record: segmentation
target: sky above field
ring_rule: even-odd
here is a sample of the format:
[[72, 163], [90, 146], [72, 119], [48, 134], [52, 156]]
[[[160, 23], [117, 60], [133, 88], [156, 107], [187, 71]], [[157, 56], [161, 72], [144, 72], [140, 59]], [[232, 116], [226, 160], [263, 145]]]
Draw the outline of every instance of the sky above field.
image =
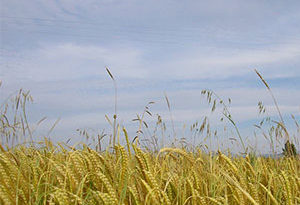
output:
[[[106, 113], [111, 119], [114, 111], [114, 90], [113, 83], [104, 67], [109, 68], [116, 80], [118, 89], [118, 98], [117, 109], [119, 122], [127, 127], [133, 139], [134, 132], [138, 127], [138, 123], [131, 120], [141, 113], [148, 102], [156, 102], [150, 108], [154, 117], [147, 116], [146, 120], [150, 126], [150, 134], [154, 127], [157, 114], [161, 115], [172, 135], [171, 119], [164, 93], [168, 96], [171, 106], [171, 112], [177, 137], [190, 137], [183, 129], [189, 130], [190, 125], [197, 121], [201, 122], [205, 116], [209, 116], [214, 127], [226, 126], [231, 129], [230, 124], [217, 122], [218, 114], [212, 114], [205, 100], [201, 95], [201, 89], [213, 89], [222, 99], [232, 98], [230, 110], [244, 137], [262, 152], [266, 152], [268, 145], [260, 138], [253, 138], [254, 132], [260, 133], [253, 125], [264, 117], [258, 114], [257, 102], [263, 101], [267, 108], [267, 116], [278, 116], [270, 95], [253, 70], [257, 69], [271, 86], [287, 124], [294, 136], [300, 137], [289, 115], [294, 114], [299, 122], [300, 102], [300, 1], [294, 1], [174, 1], [139, 1], [135, 0], [123, 1], [108, 0], [104, 1], [95, 0], [73, 1], [1, 0], [0, 16], [1, 30], [0, 78], [3, 82], [0, 92], [1, 103], [11, 94], [21, 88], [31, 91], [35, 101], [28, 109], [30, 119], [33, 124], [46, 115], [47, 119], [39, 129], [40, 134], [45, 133], [59, 117], [60, 121], [52, 133], [56, 140], [65, 140], [71, 137], [74, 143], [80, 139], [76, 128], [88, 128], [111, 133], [111, 129], [105, 118]], [[220, 141], [229, 140], [224, 136], [219, 136]]]

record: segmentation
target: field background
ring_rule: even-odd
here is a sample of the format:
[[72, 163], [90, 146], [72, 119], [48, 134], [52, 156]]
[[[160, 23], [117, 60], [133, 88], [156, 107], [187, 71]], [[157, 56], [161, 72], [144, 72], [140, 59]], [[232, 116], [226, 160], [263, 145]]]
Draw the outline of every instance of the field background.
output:
[[0, 204], [32, 204], [39, 205], [62, 204], [100, 204], [137, 205], [164, 204], [169, 205], [258, 204], [262, 205], [285, 204], [291, 205], [300, 204], [300, 172], [299, 168], [300, 126], [300, 0], [281, 1], [195, 0], [184, 1], [176, 0], [83, 0], [79, 1], [61, 0], [49, 1], [27, 0], [0, 0]]

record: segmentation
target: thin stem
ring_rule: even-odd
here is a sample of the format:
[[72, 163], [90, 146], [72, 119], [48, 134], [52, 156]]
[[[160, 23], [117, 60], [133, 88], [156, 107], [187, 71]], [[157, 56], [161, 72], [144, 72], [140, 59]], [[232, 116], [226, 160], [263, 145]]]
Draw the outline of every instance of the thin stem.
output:
[[117, 116], [117, 87], [116, 82], [113, 76], [108, 68], [106, 66], [106, 70], [109, 75], [113, 81], [115, 94], [115, 100], [114, 104], [115, 104], [114, 109], [114, 113], [113, 120], [114, 118], [113, 127], [113, 147], [115, 147], [116, 139], [116, 132]]

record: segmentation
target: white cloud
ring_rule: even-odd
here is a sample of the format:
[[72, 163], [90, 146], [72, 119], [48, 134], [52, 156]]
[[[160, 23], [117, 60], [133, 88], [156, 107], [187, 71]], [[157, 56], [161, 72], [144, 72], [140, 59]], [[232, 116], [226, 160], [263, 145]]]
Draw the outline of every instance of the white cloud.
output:
[[159, 67], [164, 68], [159, 70], [159, 75], [168, 76], [179, 79], [188, 78], [200, 79], [203, 78], [226, 78], [234, 76], [240, 76], [250, 73], [255, 68], [265, 71], [269, 74], [268, 77], [272, 77], [272, 75], [278, 77], [278, 69], [283, 77], [291, 77], [300, 76], [300, 70], [295, 68], [282, 72], [282, 67], [276, 69], [270, 66], [278, 64], [281, 65], [285, 65], [290, 63], [290, 61], [298, 61], [300, 54], [300, 43], [296, 41], [294, 45], [286, 46], [279, 46], [267, 47], [259, 49], [231, 49], [217, 48], [209, 50], [195, 50], [185, 53], [180, 56], [180, 53], [174, 60], [170, 60]]
[[[15, 69], [5, 68], [4, 67], [3, 78], [7, 80], [14, 81], [26, 80], [27, 81], [55, 81], [76, 79], [86, 77], [103, 76], [105, 70], [105, 66], [111, 67], [115, 70], [114, 75], [121, 77], [133, 77], [137, 78], [144, 77], [149, 72], [141, 68], [141, 54], [138, 50], [131, 48], [126, 48], [122, 49], [116, 48], [107, 48], [96, 46], [79, 45], [70, 43], [63, 43], [65, 44], [53, 45], [44, 45], [39, 48], [32, 50], [27, 50], [22, 54], [23, 58], [20, 63], [20, 65], [15, 65]], [[7, 64], [16, 60], [17, 59], [11, 58]]]
[[[122, 48], [98, 46], [84, 45], [68, 43], [53, 45], [43, 45], [39, 48], [25, 51], [21, 54], [22, 58], [18, 60], [13, 57], [6, 59], [7, 64], [15, 65], [11, 68], [2, 66], [4, 70], [2, 78], [13, 83], [16, 81], [41, 81], [74, 80], [85, 77], [98, 76], [102, 78], [106, 74], [103, 67], [107, 66], [112, 70], [114, 75], [118, 78], [169, 79], [201, 79], [212, 78], [219, 79], [237, 76], [241, 77], [252, 72], [256, 68], [268, 75], [264, 77], [291, 77], [300, 76], [300, 70], [294, 66], [282, 73], [282, 68], [277, 65], [285, 65], [292, 61], [298, 62], [300, 54], [300, 45], [296, 43], [292, 46], [288, 46], [257, 49], [252, 50], [246, 49], [237, 50], [235, 49], [213, 49], [209, 52], [200, 48], [184, 53], [180, 53], [175, 58], [171, 57], [161, 62], [157, 61], [150, 65], [145, 58], [146, 51], [132, 47]], [[19, 64], [14, 63], [19, 60]]]
[[[62, 117], [61, 123], [58, 127], [61, 133], [72, 133], [75, 128], [88, 126], [93, 127], [101, 126], [105, 123], [104, 114], [113, 112], [114, 100], [112, 82], [105, 70], [105, 66], [109, 67], [116, 78], [119, 87], [118, 104], [120, 119], [125, 122], [131, 120], [137, 112], [141, 112], [146, 103], [152, 100], [157, 102], [153, 107], [153, 112], [161, 114], [165, 120], [171, 120], [162, 91], [167, 91], [172, 107], [172, 112], [175, 123], [198, 120], [205, 115], [210, 115], [210, 111], [200, 97], [200, 85], [210, 88], [218, 87], [217, 93], [221, 96], [232, 98], [233, 102], [231, 108], [234, 119], [242, 123], [257, 117], [257, 101], [265, 101], [270, 115], [277, 115], [271, 98], [263, 86], [259, 89], [252, 88], [246, 81], [242, 88], [224, 89], [220, 83], [216, 86], [218, 81], [224, 82], [224, 87], [231, 87], [236, 79], [255, 79], [254, 67], [260, 70], [266, 79], [282, 77], [300, 77], [300, 64], [299, 13], [296, 6], [290, 6], [285, 3], [272, 4], [274, 3], [253, 1], [244, 3], [234, 0], [225, 3], [221, 1], [206, 2], [202, 1], [192, 1], [188, 4], [177, 1], [150, 1], [140, 2], [135, 0], [129, 1], [47, 1], [5, 1], [1, 13], [9, 18], [3, 17], [3, 48], [1, 55], [0, 77], [3, 82], [3, 91], [0, 98], [20, 87], [31, 90], [38, 105], [34, 105], [32, 111], [37, 115], [42, 111], [50, 115], [50, 121]], [[299, 114], [299, 87], [277, 89], [281, 86], [277, 83], [273, 91], [284, 115], [290, 113]], [[36, 34], [36, 30], [44, 34]], [[211, 118], [216, 119], [216, 114]]]

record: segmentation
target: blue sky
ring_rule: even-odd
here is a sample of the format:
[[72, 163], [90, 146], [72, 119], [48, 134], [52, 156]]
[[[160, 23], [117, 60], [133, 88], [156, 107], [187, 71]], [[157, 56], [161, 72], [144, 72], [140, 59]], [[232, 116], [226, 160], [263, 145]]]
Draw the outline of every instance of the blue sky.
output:
[[[172, 107], [172, 113], [178, 134], [182, 132], [184, 123], [188, 126], [207, 115], [211, 117], [212, 125], [218, 114], [211, 115], [209, 108], [200, 94], [201, 90], [207, 88], [212, 89], [222, 97], [232, 99], [231, 110], [234, 118], [238, 123], [244, 136], [252, 142], [253, 123], [262, 117], [258, 115], [257, 102], [264, 101], [269, 116], [276, 116], [276, 111], [270, 96], [254, 72], [254, 68], [258, 69], [270, 84], [277, 99], [282, 113], [287, 117], [292, 113], [299, 119], [300, 107], [300, 1], [187, 1], [116, 1], [112, 0], [102, 1], [43, 1], [1, 0], [1, 36], [0, 77], [3, 82], [0, 96], [2, 100], [19, 88], [30, 89], [35, 100], [30, 109], [30, 116], [33, 123], [44, 116], [49, 118], [40, 129], [41, 134], [58, 118], [62, 118], [53, 133], [58, 141], [71, 137], [74, 142], [81, 139], [75, 133], [76, 128], [92, 128], [111, 132], [104, 115], [112, 116], [114, 107], [113, 83], [105, 71], [105, 66], [109, 67], [118, 82], [118, 111], [119, 121], [128, 127], [132, 136], [138, 125], [130, 120], [142, 112], [145, 105], [150, 101], [156, 102], [151, 109], [154, 113], [159, 113], [170, 127], [170, 117], [164, 97], [164, 92], [168, 94]], [[257, 149], [263, 152], [267, 146], [259, 137]], [[298, 138], [300, 133], [290, 124], [291, 129]], [[155, 120], [148, 118], [149, 124]]]

